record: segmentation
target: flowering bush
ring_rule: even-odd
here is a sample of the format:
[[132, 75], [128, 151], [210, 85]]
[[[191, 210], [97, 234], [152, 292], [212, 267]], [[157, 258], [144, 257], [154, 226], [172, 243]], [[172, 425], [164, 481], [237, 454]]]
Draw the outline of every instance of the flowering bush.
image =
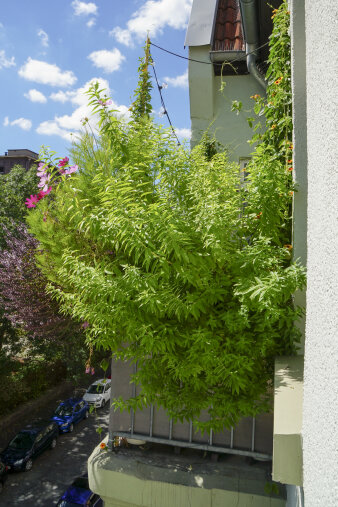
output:
[[52, 192], [52, 183], [56, 184], [60, 182], [63, 177], [71, 176], [70, 175], [78, 170], [78, 166], [76, 165], [69, 167], [69, 158], [65, 157], [62, 159], [56, 159], [60, 161], [55, 166], [55, 160], [51, 159], [51, 154], [44, 148], [41, 155], [46, 157], [46, 161], [38, 163], [37, 175], [40, 179], [37, 187], [41, 189], [37, 195], [31, 195], [27, 198], [25, 203], [28, 208], [35, 208], [38, 202]]

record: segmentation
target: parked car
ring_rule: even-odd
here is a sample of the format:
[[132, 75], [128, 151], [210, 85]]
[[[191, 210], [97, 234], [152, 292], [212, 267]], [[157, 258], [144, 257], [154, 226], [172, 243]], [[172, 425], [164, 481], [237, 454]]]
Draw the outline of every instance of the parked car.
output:
[[90, 385], [87, 391], [83, 397], [84, 400], [90, 404], [96, 407], [103, 407], [110, 399], [111, 384], [111, 380], [107, 379], [100, 379]]
[[89, 415], [89, 405], [85, 400], [81, 399], [70, 398], [59, 404], [53, 415], [51, 419], [58, 424], [59, 430], [61, 433], [68, 432], [72, 432], [75, 424], [84, 419], [87, 419]]
[[0, 494], [2, 490], [5, 483], [7, 479], [7, 475], [8, 468], [5, 464], [0, 461]]
[[28, 471], [32, 469], [34, 459], [45, 450], [49, 448], [55, 448], [59, 431], [56, 423], [49, 421], [38, 421], [23, 428], [10, 442], [4, 451], [0, 455], [1, 461], [7, 466], [9, 470]]
[[65, 507], [78, 505], [82, 506], [99, 507], [103, 507], [103, 502], [101, 498], [96, 494], [92, 492], [89, 488], [88, 479], [87, 475], [83, 475], [83, 476], [76, 478], [71, 485], [60, 498], [56, 505], [59, 507]]

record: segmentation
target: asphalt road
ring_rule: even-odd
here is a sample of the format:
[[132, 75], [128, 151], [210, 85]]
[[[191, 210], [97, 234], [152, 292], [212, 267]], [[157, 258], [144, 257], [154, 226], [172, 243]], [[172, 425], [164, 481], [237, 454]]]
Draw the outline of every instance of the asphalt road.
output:
[[[28, 472], [17, 472], [9, 474], [8, 478], [0, 497], [0, 506], [7, 507], [29, 507], [38, 506], [53, 507], [60, 496], [76, 477], [87, 471], [87, 459], [93, 450], [108, 432], [109, 403], [104, 408], [92, 413], [89, 418], [78, 423], [71, 434], [67, 433], [59, 436], [56, 448], [52, 450], [47, 450], [34, 461], [32, 470]], [[100, 437], [96, 430], [99, 426], [103, 429]]]

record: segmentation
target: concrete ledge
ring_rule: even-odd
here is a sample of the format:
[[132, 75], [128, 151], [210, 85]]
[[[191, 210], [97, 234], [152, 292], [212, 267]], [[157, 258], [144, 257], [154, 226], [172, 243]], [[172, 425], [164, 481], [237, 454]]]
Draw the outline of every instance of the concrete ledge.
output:
[[293, 356], [289, 357], [278, 358], [275, 363], [275, 383], [274, 406], [274, 426], [273, 449], [273, 479], [281, 483], [301, 486], [303, 481], [302, 438], [303, 385], [304, 356]]
[[284, 487], [280, 485], [278, 494], [267, 494], [265, 490], [267, 483], [271, 483], [269, 464], [265, 463], [248, 464], [246, 459], [236, 456], [229, 456], [216, 463], [198, 453], [187, 450], [181, 455], [175, 455], [171, 450], [167, 452], [163, 449], [143, 451], [139, 449], [124, 448], [117, 452], [103, 451], [97, 446], [87, 462], [90, 488], [102, 497], [107, 507], [185, 507], [189, 505], [196, 507], [273, 507], [284, 507], [286, 495]]

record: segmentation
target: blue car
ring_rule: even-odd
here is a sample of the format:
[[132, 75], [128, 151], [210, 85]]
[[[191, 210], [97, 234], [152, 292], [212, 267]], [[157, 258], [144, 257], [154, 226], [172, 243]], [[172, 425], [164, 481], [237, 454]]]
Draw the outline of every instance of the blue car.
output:
[[59, 507], [80, 506], [101, 507], [103, 506], [103, 502], [101, 498], [96, 494], [92, 492], [89, 488], [88, 479], [87, 475], [85, 475], [75, 479], [72, 484], [65, 492], [59, 500], [56, 505]]
[[89, 416], [89, 406], [87, 402], [82, 399], [77, 399], [71, 398], [59, 404], [52, 417], [52, 420], [58, 424], [59, 430], [62, 433], [68, 432], [72, 432], [74, 428], [74, 425], [83, 419], [87, 419]]

